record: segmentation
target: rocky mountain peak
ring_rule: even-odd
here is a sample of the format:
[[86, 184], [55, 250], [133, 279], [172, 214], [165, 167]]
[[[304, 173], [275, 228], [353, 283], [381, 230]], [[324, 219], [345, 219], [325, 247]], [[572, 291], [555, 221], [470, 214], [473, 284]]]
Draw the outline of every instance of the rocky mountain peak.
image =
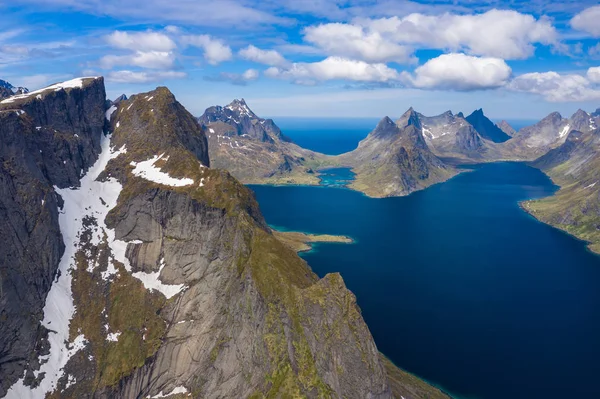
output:
[[111, 118], [111, 130], [114, 134], [113, 143], [119, 148], [126, 144], [131, 153], [139, 153], [140, 158], [134, 161], [143, 161], [149, 157], [164, 153], [165, 154], [173, 152], [174, 157], [178, 148], [184, 148], [189, 151], [205, 166], [209, 166], [209, 160], [207, 138], [196, 120], [176, 99], [172, 92], [167, 87], [159, 87], [150, 92], [134, 95], [130, 99], [119, 102], [113, 118]]
[[562, 123], [563, 119], [562, 115], [558, 112], [552, 112], [541, 120], [541, 121], [537, 123], [542, 124], [550, 124], [557, 125], [561, 123]]
[[273, 120], [258, 117], [249, 107], [244, 99], [235, 99], [231, 103], [224, 107], [220, 106], [214, 106], [207, 109], [202, 116], [198, 118], [201, 125], [207, 129], [211, 135], [211, 130], [220, 136], [239, 136], [246, 137], [263, 142], [268, 142], [272, 143], [277, 140], [290, 141], [287, 137], [284, 136]]
[[459, 112], [456, 114], [456, 117], [465, 119], [464, 118], [464, 114], [463, 112]]
[[504, 132], [495, 124], [488, 118], [485, 115], [481, 108], [476, 110], [471, 114], [465, 118], [475, 129], [481, 136], [483, 138], [497, 143], [501, 143], [506, 141], [512, 138]]
[[414, 126], [418, 129], [422, 128], [421, 122], [418, 113], [414, 111], [413, 107], [410, 107], [396, 122], [396, 123], [400, 129], [410, 126]]

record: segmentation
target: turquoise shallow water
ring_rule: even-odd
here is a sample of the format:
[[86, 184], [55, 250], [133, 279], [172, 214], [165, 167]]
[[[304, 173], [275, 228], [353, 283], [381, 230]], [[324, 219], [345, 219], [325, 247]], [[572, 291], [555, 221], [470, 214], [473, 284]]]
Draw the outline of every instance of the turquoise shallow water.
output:
[[[530, 217], [519, 208], [518, 201], [550, 195], [557, 188], [539, 171], [518, 163], [500, 163], [480, 166], [449, 181], [402, 198], [372, 199], [348, 189], [333, 187], [286, 187], [252, 186], [268, 223], [288, 229], [316, 233], [343, 234], [358, 240], [352, 245], [322, 244], [303, 256], [318, 275], [339, 271], [356, 296], [379, 349], [401, 367], [439, 385], [456, 396], [472, 398], [599, 398], [600, 352], [600, 258], [587, 251], [583, 243]], [[336, 175], [345, 181], [348, 171], [330, 171], [327, 182], [335, 187]]]

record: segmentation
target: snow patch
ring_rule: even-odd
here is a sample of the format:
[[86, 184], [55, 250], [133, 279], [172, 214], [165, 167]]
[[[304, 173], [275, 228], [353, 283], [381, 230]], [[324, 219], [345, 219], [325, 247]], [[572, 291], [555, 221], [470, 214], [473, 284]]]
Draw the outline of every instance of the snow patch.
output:
[[209, 128], [209, 132], [214, 134], [216, 132], [211, 128]]
[[163, 398], [178, 394], [184, 394], [188, 393], [188, 397], [192, 394], [189, 394], [186, 388], [182, 386], [180, 386], [175, 388], [169, 393], [164, 393], [163, 395], [163, 391], [156, 395], [151, 397], [149, 396], [145, 397], [148, 399], [156, 399]]
[[154, 97], [152, 96], [149, 98], [147, 98], [147, 101], [151, 101]]
[[131, 274], [140, 280], [143, 284], [146, 289], [150, 290], [154, 289], [160, 292], [168, 299], [176, 295], [182, 291], [184, 287], [184, 284], [172, 285], [165, 284], [160, 281], [160, 274], [165, 266], [165, 262], [163, 257], [160, 263], [160, 267], [158, 271], [154, 273], [138, 272]]
[[111, 119], [112, 114], [116, 111], [117, 107], [114, 105], [112, 105], [105, 113], [105, 117], [109, 122]]
[[585, 189], [592, 188], [595, 186], [596, 186], [597, 182], [595, 182], [585, 187]]
[[561, 138], [565, 136], [569, 132], [570, 126], [571, 125], [566, 125], [563, 129], [559, 134], [560, 139]]
[[120, 127], [120, 121], [117, 121], [115, 129]]
[[144, 179], [165, 185], [176, 187], [188, 186], [194, 183], [193, 179], [186, 178], [178, 179], [172, 177], [166, 173], [163, 172], [157, 167], [153, 165], [164, 156], [164, 152], [163, 154], [155, 156], [149, 160], [137, 163], [132, 161], [130, 165], [134, 166], [133, 174]]
[[114, 333], [109, 333], [107, 336], [106, 340], [112, 342], [118, 342], [118, 337], [122, 334], [120, 333], [122, 332], [118, 331]]
[[[120, 152], [110, 152], [110, 138], [103, 135], [101, 145], [102, 150], [98, 159], [81, 179], [79, 188], [54, 188], [64, 201], [63, 207], [59, 214], [59, 223], [65, 247], [65, 251], [60, 261], [58, 270], [61, 274], [54, 282], [47, 296], [42, 324], [50, 330], [49, 336], [50, 350], [47, 360], [36, 374], [45, 375], [38, 387], [33, 389], [23, 384], [23, 378], [14, 384], [7, 393], [7, 398], [41, 398], [55, 389], [59, 380], [63, 375], [63, 368], [74, 354], [85, 347], [87, 342], [81, 334], [69, 345], [69, 323], [75, 311], [71, 289], [72, 279], [71, 271], [75, 266], [75, 256], [79, 249], [79, 238], [84, 229], [83, 222], [84, 216], [92, 216], [96, 218], [99, 228], [104, 228], [110, 239], [114, 239], [114, 232], [105, 228], [104, 220], [109, 210], [114, 207], [121, 189], [120, 183], [113, 179], [101, 182], [95, 180], [105, 168], [109, 160], [118, 156]], [[97, 240], [97, 236], [93, 235], [92, 241]]]
[[[37, 96], [45, 91], [55, 89], [53, 90], [58, 91], [63, 90], [69, 88], [82, 88], [84, 79], [89, 79], [85, 77], [82, 77], [59, 83], [31, 92], [25, 94], [17, 95], [11, 97], [0, 102], [3, 103], [10, 103], [16, 100], [27, 98], [33, 95], [36, 95], [36, 98], [41, 98]], [[89, 77], [93, 79], [97, 79], [97, 77]]]

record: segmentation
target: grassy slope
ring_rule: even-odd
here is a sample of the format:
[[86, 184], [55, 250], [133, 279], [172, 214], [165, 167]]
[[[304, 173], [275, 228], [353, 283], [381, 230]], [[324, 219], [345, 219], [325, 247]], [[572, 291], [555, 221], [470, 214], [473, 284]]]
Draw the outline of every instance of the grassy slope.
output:
[[577, 148], [568, 158], [557, 165], [549, 164], [547, 169], [540, 165], [545, 173], [549, 175], [555, 183], [561, 187], [555, 195], [543, 199], [523, 202], [522, 207], [535, 217], [542, 221], [569, 233], [589, 243], [590, 250], [600, 254], [600, 150], [598, 146], [598, 141], [597, 133], [583, 135], [578, 139]]
[[287, 246], [296, 251], [297, 252], [304, 252], [312, 249], [311, 243], [324, 242], [348, 243], [347, 244], [354, 242], [351, 238], [346, 236], [308, 234], [299, 232], [289, 232], [273, 231], [273, 235]]

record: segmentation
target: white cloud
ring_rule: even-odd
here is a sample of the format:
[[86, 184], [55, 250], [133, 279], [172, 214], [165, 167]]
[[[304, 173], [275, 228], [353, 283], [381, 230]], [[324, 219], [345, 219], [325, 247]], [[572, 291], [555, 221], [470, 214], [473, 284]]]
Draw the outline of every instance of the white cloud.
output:
[[256, 80], [259, 76], [259, 72], [255, 69], [249, 69], [242, 73], [242, 74], [226, 72], [222, 72], [216, 76], [208, 76], [204, 78], [205, 80], [219, 82], [226, 81], [236, 85], [244, 86], [250, 82]]
[[310, 84], [315, 81], [342, 80], [373, 82], [382, 82], [399, 79], [399, 75], [397, 71], [382, 63], [374, 64], [337, 57], [329, 57], [322, 61], [313, 63], [295, 63], [289, 68], [285, 69], [274, 67], [269, 68], [265, 72], [266, 76], [274, 78], [290, 79], [299, 84]]
[[111, 34], [104, 37], [105, 41], [111, 46], [116, 48], [132, 50], [142, 52], [156, 51], [157, 52], [168, 52], [176, 48], [175, 42], [168, 36], [162, 33], [152, 31], [138, 32], [132, 32], [116, 31]]
[[[569, 102], [590, 101], [600, 99], [600, 91], [586, 77], [576, 74], [572, 74], [562, 75], [553, 71], [540, 73], [537, 72], [524, 74], [515, 78], [507, 87], [512, 90], [537, 94], [543, 96], [547, 101], [554, 102]], [[596, 70], [590, 67], [592, 71], [591, 75], [594, 79]], [[588, 77], [591, 73], [588, 69]]]
[[119, 83], [141, 83], [160, 82], [165, 80], [185, 78], [187, 76], [184, 72], [174, 71], [154, 71], [150, 72], [142, 71], [136, 71], [122, 70], [109, 72], [106, 77], [108, 81]]
[[372, 20], [356, 20], [359, 24], [397, 44], [406, 44], [426, 48], [447, 50], [455, 52], [463, 51], [473, 55], [486, 56], [507, 59], [524, 59], [532, 56], [535, 50], [534, 44], [540, 43], [547, 45], [556, 43], [558, 34], [547, 17], [536, 20], [533, 16], [510, 10], [499, 10], [493, 9], [482, 14], [460, 15], [447, 13], [440, 15], [427, 15], [414, 13], [401, 18], [395, 17]]
[[587, 72], [587, 79], [594, 83], [600, 83], [600, 67], [590, 67]]
[[494, 58], [481, 58], [458, 53], [449, 53], [429, 60], [423, 65], [415, 69], [414, 76], [404, 72], [402, 77], [414, 86], [419, 88], [460, 90], [464, 91], [486, 89], [499, 87], [506, 84], [511, 75], [511, 69], [502, 59]]
[[394, 61], [400, 63], [411, 63], [417, 60], [412, 56], [413, 50], [409, 47], [397, 44], [390, 40], [385, 38], [379, 33], [375, 31], [371, 31], [361, 26], [338, 23], [330, 23], [306, 28], [304, 32], [304, 40], [320, 48], [330, 55], [362, 60], [368, 62], [389, 62]]
[[151, 51], [144, 52], [138, 51], [129, 55], [107, 55], [101, 58], [99, 62], [101, 68], [110, 69], [116, 66], [136, 66], [144, 68], [157, 69], [167, 69], [172, 67], [175, 60], [175, 56], [173, 52]]
[[245, 80], [249, 81], [252, 80], [256, 80], [259, 76], [259, 72], [255, 69], [248, 69], [242, 74], [242, 78]]
[[182, 42], [186, 45], [202, 48], [204, 51], [204, 57], [210, 65], [216, 65], [222, 62], [227, 61], [232, 59], [233, 55], [230, 47], [223, 43], [223, 41], [214, 38], [208, 35], [188, 35], [181, 38]]
[[263, 50], [256, 47], [250, 44], [249, 46], [239, 51], [239, 55], [244, 59], [263, 64], [271, 66], [284, 66], [290, 64], [280, 53], [275, 50]]
[[570, 24], [573, 28], [588, 33], [594, 37], [600, 37], [600, 4], [586, 9], [576, 15], [571, 19]]

